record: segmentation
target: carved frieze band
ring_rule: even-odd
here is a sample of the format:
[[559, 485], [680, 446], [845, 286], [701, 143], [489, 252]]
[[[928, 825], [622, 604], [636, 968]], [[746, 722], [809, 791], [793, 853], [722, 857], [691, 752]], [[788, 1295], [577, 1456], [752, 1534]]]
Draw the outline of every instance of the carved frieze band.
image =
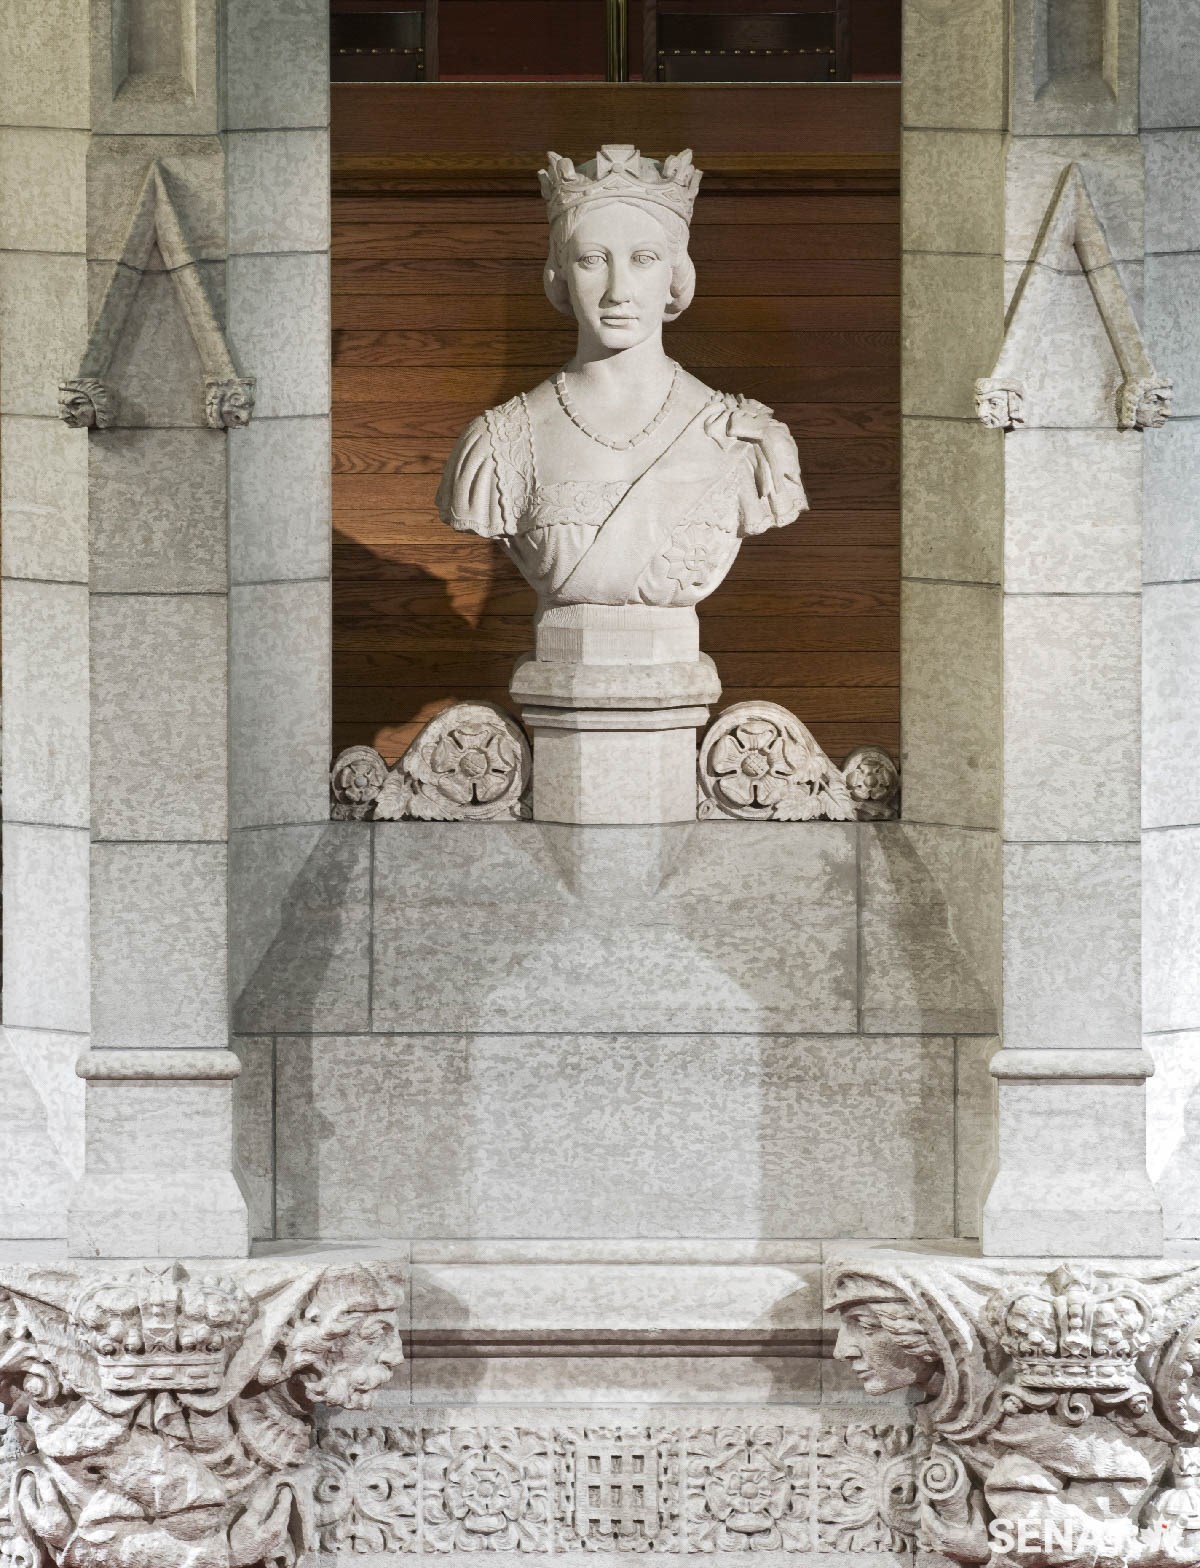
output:
[[[886, 751], [876, 746], [858, 747], [836, 768], [798, 717], [775, 703], [755, 701], [733, 705], [718, 716], [703, 738], [698, 759], [698, 817], [752, 820], [890, 820], [899, 816], [900, 780], [898, 767]], [[431, 720], [392, 769], [373, 747], [350, 746], [336, 758], [331, 771], [331, 814], [334, 820], [493, 820], [529, 817], [532, 755], [522, 727], [510, 716], [490, 702], [451, 705]]]
[[911, 1553], [914, 1540], [913, 1480], [918, 1435], [910, 1424], [881, 1421], [865, 1410], [860, 1418], [814, 1419], [806, 1424], [595, 1425], [363, 1426], [329, 1428], [321, 1435], [316, 1490], [317, 1530], [323, 1549], [341, 1556], [467, 1551], [677, 1553], [780, 1551]]

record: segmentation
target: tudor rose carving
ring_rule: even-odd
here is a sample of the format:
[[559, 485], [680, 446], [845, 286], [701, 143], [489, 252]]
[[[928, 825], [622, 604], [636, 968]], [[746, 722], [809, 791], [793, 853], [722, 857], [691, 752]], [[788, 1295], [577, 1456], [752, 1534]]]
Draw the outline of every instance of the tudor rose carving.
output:
[[312, 1412], [317, 1403], [363, 1409], [400, 1360], [398, 1282], [385, 1267], [350, 1264], [316, 1268], [265, 1262], [232, 1265], [211, 1274], [177, 1265], [101, 1273], [70, 1265], [0, 1268], [0, 1404], [9, 1414], [0, 1469], [0, 1562], [16, 1568], [237, 1568], [294, 1561], [317, 1545], [312, 1519]]
[[916, 1468], [913, 1515], [918, 1545], [960, 1563], [1004, 1562], [1039, 1568], [1070, 1562], [1173, 1568], [1200, 1563], [1200, 1466], [1197, 1462], [1200, 1402], [1193, 1369], [1200, 1364], [1200, 1271], [1149, 1267], [1136, 1275], [1108, 1266], [1060, 1266], [1047, 1272], [969, 1262], [847, 1254], [827, 1267], [827, 1303], [842, 1319], [834, 1355], [848, 1362], [871, 1394], [918, 1389], [925, 1398], [916, 1408], [923, 1456]]
[[511, 687], [534, 739], [534, 817], [571, 822], [644, 822], [685, 820], [695, 815], [695, 733], [721, 689], [712, 663], [700, 651], [695, 605], [719, 587], [746, 537], [792, 522], [806, 505], [795, 446], [787, 429], [761, 404], [707, 387], [663, 350], [663, 325], [686, 311], [696, 285], [687, 232], [700, 179], [687, 151], [657, 163], [628, 145], [607, 145], [580, 167], [553, 152], [539, 178], [548, 209], [551, 242], [543, 280], [551, 304], [577, 321], [577, 352], [558, 374], [471, 422], [448, 462], [437, 502], [445, 523], [496, 540], [538, 593], [534, 656], [518, 664]]

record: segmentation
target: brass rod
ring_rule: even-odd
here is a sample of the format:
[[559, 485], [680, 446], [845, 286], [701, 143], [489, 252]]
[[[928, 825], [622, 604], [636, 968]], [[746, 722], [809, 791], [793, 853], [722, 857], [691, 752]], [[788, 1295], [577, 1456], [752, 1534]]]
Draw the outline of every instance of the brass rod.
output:
[[606, 0], [606, 79], [610, 82], [625, 82], [629, 81], [628, 60], [628, 0]]

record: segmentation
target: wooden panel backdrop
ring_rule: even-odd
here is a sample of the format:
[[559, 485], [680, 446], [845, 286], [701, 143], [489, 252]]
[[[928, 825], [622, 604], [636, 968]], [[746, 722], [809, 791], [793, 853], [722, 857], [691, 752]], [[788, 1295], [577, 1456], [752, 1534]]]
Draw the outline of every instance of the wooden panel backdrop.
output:
[[338, 87], [334, 95], [334, 746], [371, 742], [393, 761], [432, 714], [450, 701], [483, 697], [510, 706], [506, 686], [514, 657], [529, 646], [533, 595], [496, 545], [447, 530], [433, 508], [439, 474], [455, 437], [471, 416], [549, 374], [571, 354], [572, 325], [554, 313], [541, 292], [546, 226], [534, 179], [538, 140], [579, 157], [620, 133], [656, 156], [690, 142], [706, 177], [691, 240], [699, 278], [696, 304], [666, 334], [668, 351], [710, 384], [767, 401], [794, 430], [812, 510], [795, 525], [746, 543], [727, 581], [701, 608], [703, 646], [716, 660], [730, 704], [759, 694], [799, 713], [835, 760], [863, 741], [899, 748], [898, 101], [894, 87], [784, 88]]

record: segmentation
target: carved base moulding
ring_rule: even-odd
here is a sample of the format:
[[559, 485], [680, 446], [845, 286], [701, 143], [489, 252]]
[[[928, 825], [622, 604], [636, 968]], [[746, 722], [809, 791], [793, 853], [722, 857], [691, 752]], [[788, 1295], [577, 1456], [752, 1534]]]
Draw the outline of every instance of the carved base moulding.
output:
[[[535, 754], [519, 721], [490, 702], [454, 704], [435, 716], [393, 768], [371, 746], [353, 746], [338, 754], [331, 771], [331, 813], [333, 820], [492, 820], [535, 817], [541, 820], [581, 820], [544, 809], [541, 803], [572, 795], [572, 779], [590, 778], [594, 787], [586, 820], [597, 823], [699, 819], [879, 821], [899, 818], [901, 780], [896, 762], [879, 746], [856, 747], [838, 769], [795, 715], [775, 703], [755, 701], [729, 706], [710, 724], [697, 753], [692, 734], [705, 721], [703, 708], [678, 709], [683, 725], [665, 725], [656, 709], [583, 715], [564, 708], [530, 707], [525, 715], [540, 736], [546, 780], [539, 791]], [[670, 799], [671, 815], [628, 815], [624, 796]], [[605, 716], [622, 721], [616, 729], [601, 723]], [[532, 659], [519, 673], [544, 668]]]

